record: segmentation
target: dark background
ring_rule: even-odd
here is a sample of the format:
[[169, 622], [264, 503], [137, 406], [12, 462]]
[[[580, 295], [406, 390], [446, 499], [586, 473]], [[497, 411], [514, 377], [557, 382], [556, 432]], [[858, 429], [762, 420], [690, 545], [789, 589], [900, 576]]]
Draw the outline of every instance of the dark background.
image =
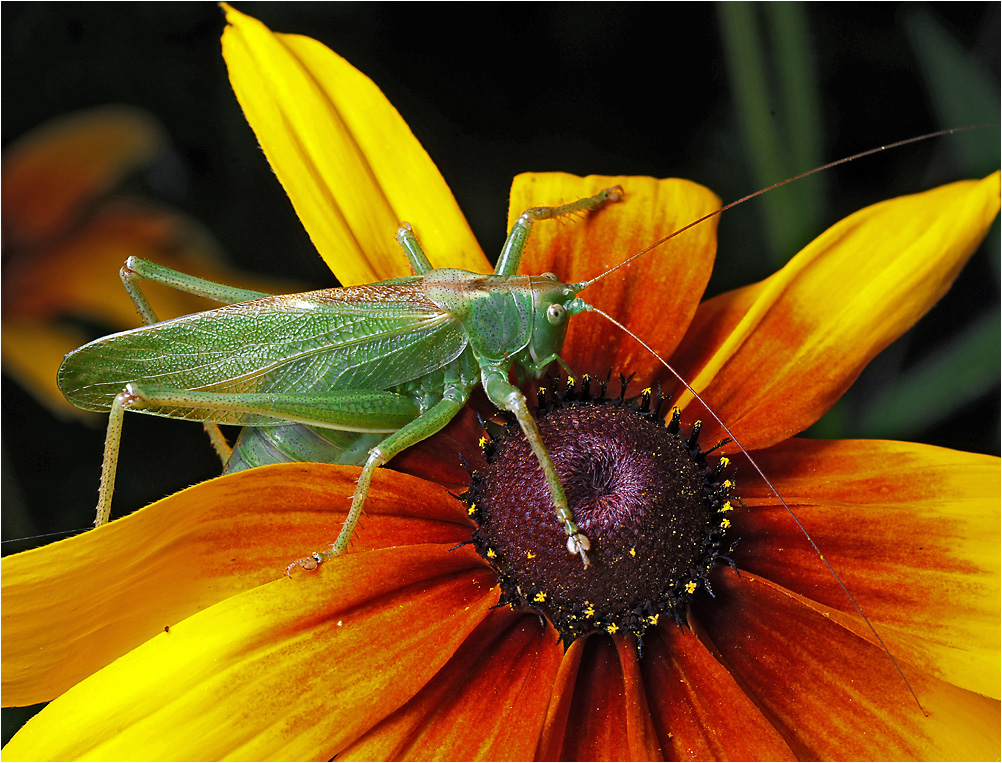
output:
[[[803, 70], [812, 99], [759, 98], [759, 128], [776, 137], [786, 165], [757, 170], [742, 102], [751, 89], [738, 75], [754, 68], [725, 33], [728, 13], [750, 12], [752, 36], [774, 50], [772, 25], [783, 24], [762, 7], [606, 4], [431, 6], [400, 4], [261, 3], [237, 5], [278, 31], [307, 34], [325, 43], [375, 80], [402, 114], [441, 170], [488, 254], [503, 242], [510, 179], [526, 170], [686, 177], [708, 185], [726, 201], [828, 160], [944, 127], [995, 121], [996, 126], [921, 143], [851, 163], [791, 189], [787, 197], [809, 199], [812, 215], [791, 213], [783, 252], [763, 228], [760, 200], [725, 214], [711, 294], [763, 277], [825, 227], [865, 204], [963, 177], [987, 174], [998, 167], [999, 4], [874, 4], [789, 6], [807, 57]], [[169, 164], [144, 179], [145, 196], [180, 208], [209, 227], [233, 260], [245, 269], [325, 286], [333, 283], [269, 168], [230, 90], [219, 44], [224, 15], [213, 3], [3, 4], [3, 145], [58, 114], [107, 103], [133, 104], [149, 111], [165, 125], [175, 147]], [[989, 366], [998, 367], [998, 228], [988, 249], [976, 256], [950, 294], [910, 336], [874, 364], [819, 435], [899, 437], [990, 453], [999, 451], [999, 393], [997, 377], [978, 388], [976, 400], [952, 411], [948, 403], [960, 393], [947, 360], [944, 385], [920, 406], [906, 429], [862, 426], [868, 402], [933, 353], [944, 351], [980, 315], [995, 313]], [[83, 527], [92, 521], [104, 430], [60, 423], [5, 378], [3, 389], [4, 538]], [[127, 418], [115, 508], [118, 515], [216, 473], [218, 466], [199, 426], [131, 415]], [[778, 90], [789, 60], [770, 56], [765, 76]], [[944, 38], [956, 56], [937, 53]]]
[[[603, 4], [432, 6], [405, 4], [237, 4], [277, 31], [307, 34], [325, 43], [375, 80], [402, 114], [442, 171], [487, 253], [498, 251], [503, 240], [510, 179], [526, 170], [686, 177], [704, 183], [728, 201], [827, 160], [946, 127], [996, 121], [994, 127], [925, 142], [855, 162], [792, 188], [786, 199], [806, 200], [811, 212], [787, 211], [785, 232], [766, 232], [760, 199], [725, 215], [712, 294], [763, 277], [830, 224], [865, 204], [956, 179], [986, 174], [999, 167], [999, 3], [713, 6]], [[321, 286], [333, 284], [259, 149], [229, 87], [219, 44], [224, 16], [213, 3], [4, 4], [2, 8], [2, 145], [50, 118], [109, 102], [142, 106], [163, 123], [173, 142], [173, 156], [142, 181], [142, 194], [190, 213], [209, 228], [239, 267]], [[825, 436], [870, 436], [909, 439], [989, 453], [999, 453], [998, 225], [987, 248], [974, 258], [952, 291], [915, 330], [878, 359], [816, 433]], [[4, 538], [87, 527], [93, 518], [104, 430], [59, 422], [5, 377], [2, 408]], [[131, 415], [126, 422], [115, 502], [117, 516], [219, 471], [200, 426]], [[939, 364], [940, 386], [919, 400], [907, 425], [874, 424], [872, 406], [925, 363]], [[761, 97], [743, 76], [758, 70], [740, 41], [726, 33], [729, 22], [769, 50], [763, 79], [778, 93], [789, 73], [805, 76], [807, 98]], [[990, 318], [979, 355], [991, 375], [970, 390], [954, 380], [978, 359], [947, 354], [982, 315]], [[781, 164], [754, 169], [763, 152], [750, 139], [751, 125], [777, 141]], [[807, 53], [801, 61], [779, 55], [776, 29], [785, 26]]]

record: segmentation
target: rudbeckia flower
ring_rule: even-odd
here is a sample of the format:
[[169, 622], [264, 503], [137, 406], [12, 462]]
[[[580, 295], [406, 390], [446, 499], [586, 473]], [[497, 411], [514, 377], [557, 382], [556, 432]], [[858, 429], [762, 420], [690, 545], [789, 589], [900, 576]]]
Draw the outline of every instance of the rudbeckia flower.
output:
[[[699, 225], [582, 295], [623, 322], [671, 362], [736, 434], [807, 528], [894, 654], [923, 709], [770, 490], [742, 468], [734, 570], [716, 568], [712, 591], [691, 602], [684, 629], [664, 620], [645, 632], [642, 657], [631, 635], [596, 633], [561, 645], [552, 626], [532, 612], [498, 608], [498, 579], [469, 542], [474, 527], [452, 494], [468, 482], [455, 452], [475, 459], [480, 431], [470, 411], [377, 474], [367, 503], [368, 516], [349, 553], [308, 574], [282, 575], [287, 563], [335, 537], [359, 469], [319, 464], [278, 464], [207, 481], [79, 537], [3, 560], [3, 699], [16, 706], [51, 700], [4, 748], [5, 759], [303, 759], [996, 758], [999, 747], [999, 461], [995, 458], [897, 442], [794, 439], [837, 399], [871, 358], [922, 315], [947, 288], [999, 210], [999, 174], [871, 206], [836, 224], [768, 280], [700, 303], [715, 251], [714, 224]], [[275, 33], [228, 7], [223, 47], [233, 86], [269, 160], [319, 251], [343, 284], [362, 283], [407, 273], [392, 236], [401, 219], [412, 223], [434, 265], [488, 272], [488, 265], [439, 173], [400, 118], [371, 82], [314, 39]], [[583, 281], [719, 205], [712, 193], [684, 181], [547, 174], [516, 177], [508, 222], [528, 206], [571, 200], [620, 183], [626, 199], [586, 219], [537, 225], [521, 270]], [[667, 387], [672, 383], [659, 362], [597, 316], [582, 315], [571, 324], [563, 355], [574, 370], [622, 369]], [[704, 420], [704, 442], [724, 437], [693, 401], [679, 392], [672, 402]]]

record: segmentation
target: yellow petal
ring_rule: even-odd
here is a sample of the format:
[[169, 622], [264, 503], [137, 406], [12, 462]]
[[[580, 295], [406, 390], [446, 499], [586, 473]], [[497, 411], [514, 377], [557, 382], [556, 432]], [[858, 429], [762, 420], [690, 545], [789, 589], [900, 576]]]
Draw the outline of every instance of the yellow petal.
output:
[[552, 683], [563, 652], [554, 632], [541, 627], [539, 618], [530, 613], [515, 613], [506, 607], [495, 609], [466, 640], [449, 662], [414, 698], [340, 754], [338, 760], [491, 760], [532, 759], [547, 710]]
[[112, 760], [332, 759], [346, 745], [408, 701], [439, 670], [498, 600], [491, 573], [470, 547], [452, 552], [438, 543], [350, 554], [312, 574], [280, 579], [232, 597], [170, 628], [79, 684], [31, 719], [4, 749], [4, 760], [79, 759]]
[[433, 265], [488, 272], [490, 268], [442, 176], [396, 110], [369, 79], [323, 45], [307, 37], [273, 33], [260, 22], [225, 5], [228, 25], [223, 34], [223, 50], [234, 91], [272, 166], [322, 257], [343, 285], [366, 283], [409, 274], [407, 261], [394, 238], [399, 223], [411, 223]]
[[[8, 705], [24, 705], [49, 700], [171, 625], [234, 594], [282, 577], [287, 564], [331, 543], [340, 527], [358, 476], [358, 467], [311, 464], [279, 464], [216, 478], [173, 495], [127, 517], [71, 539], [2, 559], [3, 702]], [[367, 517], [351, 551], [437, 541], [450, 548], [470, 537], [462, 505], [443, 488], [417, 478], [381, 470], [375, 475], [367, 504]]]
[[[797, 255], [787, 266], [763, 282], [721, 296], [701, 305], [677, 356], [676, 366], [749, 450], [769, 446], [805, 429], [831, 407], [876, 354], [916, 322], [945, 292], [986, 233], [999, 208], [999, 172], [979, 181], [964, 181], [873, 205], [836, 224]], [[708, 443], [725, 436], [715, 425], [702, 430]], [[679, 398], [682, 404], [692, 399], [687, 392]]]
[[[796, 438], [755, 454], [758, 462], [800, 519], [894, 654], [929, 673], [963, 688], [999, 698], [1000, 630], [999, 458], [910, 443], [846, 440], [829, 442]], [[850, 617], [838, 620], [865, 639], [873, 639], [845, 595], [784, 508], [747, 467], [740, 467], [742, 500], [751, 510], [734, 521], [741, 540], [733, 558], [739, 567], [807, 597], [834, 619], [840, 609]]]
[[[999, 749], [999, 702], [938, 680], [902, 662], [901, 667], [929, 715], [923, 715], [897, 670], [882, 650], [786, 590], [752, 574], [723, 570], [712, 579], [716, 600], [708, 606], [694, 606], [690, 618], [698, 622], [711, 649], [774, 724], [801, 759], [886, 760], [979, 760], [997, 757]], [[943, 617], [950, 617], [948, 601], [943, 607]]]

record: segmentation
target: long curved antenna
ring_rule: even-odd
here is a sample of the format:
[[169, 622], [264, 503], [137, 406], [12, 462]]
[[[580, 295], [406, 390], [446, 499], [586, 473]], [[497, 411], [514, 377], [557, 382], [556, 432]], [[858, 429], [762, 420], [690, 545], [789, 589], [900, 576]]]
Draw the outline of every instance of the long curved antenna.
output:
[[655, 357], [694, 397], [723, 429], [746, 458], [760, 477], [794, 521], [831, 574], [890, 660], [909, 691], [915, 702], [925, 717], [929, 716], [895, 658], [873, 625], [864, 613], [834, 569], [799, 519], [774, 486], [732, 431], [679, 373], [645, 342], [621, 323], [600, 309], [585, 303], [585, 310], [599, 314], [630, 336]]
[[778, 182], [727, 204], [689, 223], [668, 235], [658, 240], [592, 279], [587, 281], [574, 284], [573, 288], [580, 291], [628, 265], [633, 261], [686, 231], [718, 215], [751, 199], [777, 188], [800, 179], [845, 163], [883, 151], [934, 138], [987, 126], [988, 123], [942, 130], [902, 140], [867, 150], [823, 165]]

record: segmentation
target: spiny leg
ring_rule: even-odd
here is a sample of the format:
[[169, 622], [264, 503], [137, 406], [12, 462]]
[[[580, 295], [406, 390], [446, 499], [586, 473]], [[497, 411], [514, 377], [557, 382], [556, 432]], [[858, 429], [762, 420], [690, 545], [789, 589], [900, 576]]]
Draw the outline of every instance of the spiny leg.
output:
[[257, 419], [292, 420], [313, 426], [350, 429], [354, 431], [394, 431], [417, 418], [419, 408], [410, 398], [389, 392], [364, 390], [336, 390], [326, 393], [219, 393], [184, 390], [137, 382], [131, 382], [115, 397], [110, 410], [95, 526], [108, 521], [120, 447], [121, 432], [125, 409], [155, 409], [160, 408], [187, 409], [195, 420], [212, 416], [230, 416], [232, 423], [239, 423], [238, 416], [250, 416]]
[[124, 414], [124, 409], [131, 398], [131, 394], [126, 390], [116, 396], [110, 409], [103, 456], [98, 501], [96, 512], [95, 527], [101, 526], [109, 521], [115, 480], [116, 476]]
[[552, 497], [557, 518], [562, 525], [568, 537], [567, 548], [570, 553], [580, 555], [585, 569], [591, 565], [586, 552], [590, 549], [590, 541], [577, 526], [555, 467], [543, 442], [538, 428], [528, 409], [526, 399], [519, 389], [509, 383], [503, 370], [499, 368], [488, 368], [483, 370], [483, 387], [489, 399], [499, 408], [511, 412], [516, 418], [542, 470]]
[[620, 201], [623, 195], [623, 189], [619, 186], [600, 191], [596, 195], [558, 206], [543, 206], [527, 209], [518, 218], [509, 233], [495, 269], [495, 275], [512, 276], [517, 274], [525, 245], [531, 233], [533, 222], [540, 220], [553, 219], [579, 212], [588, 212], [599, 208], [607, 203]]
[[329, 551], [315, 552], [310, 556], [293, 562], [285, 571], [288, 576], [297, 566], [309, 571], [314, 570], [325, 561], [338, 556], [346, 551], [362, 512], [375, 470], [388, 462], [397, 454], [436, 433], [452, 420], [463, 407], [470, 393], [458, 385], [447, 389], [444, 398], [419, 417], [388, 437], [369, 451], [369, 456], [360, 474], [349, 511], [339, 534]]

